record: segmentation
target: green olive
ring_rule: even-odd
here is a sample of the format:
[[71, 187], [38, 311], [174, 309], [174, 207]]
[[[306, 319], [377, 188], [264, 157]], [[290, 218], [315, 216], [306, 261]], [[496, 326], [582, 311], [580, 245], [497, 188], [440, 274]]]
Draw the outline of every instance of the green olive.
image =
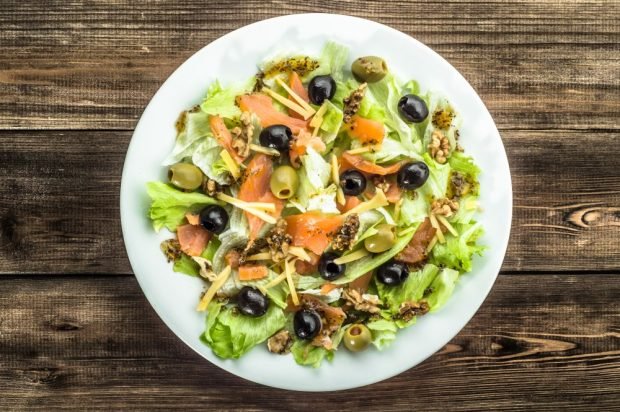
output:
[[359, 81], [371, 83], [377, 82], [384, 78], [388, 71], [387, 65], [382, 58], [375, 56], [367, 56], [356, 59], [353, 63], [351, 69], [353, 74]]
[[343, 339], [345, 345], [347, 349], [353, 352], [358, 352], [366, 349], [372, 340], [372, 336], [370, 331], [365, 325], [361, 324], [354, 324], [346, 330], [345, 335]]
[[372, 253], [380, 253], [388, 250], [393, 247], [396, 241], [395, 226], [388, 224], [383, 224], [376, 227], [377, 233], [369, 237], [364, 240], [364, 245], [367, 250]]
[[293, 167], [287, 165], [283, 165], [275, 169], [271, 175], [270, 186], [272, 192], [278, 199], [287, 199], [293, 196], [297, 190], [299, 185], [299, 179], [297, 173]]
[[188, 190], [194, 190], [201, 186], [203, 179], [203, 175], [200, 169], [193, 164], [185, 163], [178, 163], [171, 166], [168, 173], [168, 178], [173, 185], [181, 189]]

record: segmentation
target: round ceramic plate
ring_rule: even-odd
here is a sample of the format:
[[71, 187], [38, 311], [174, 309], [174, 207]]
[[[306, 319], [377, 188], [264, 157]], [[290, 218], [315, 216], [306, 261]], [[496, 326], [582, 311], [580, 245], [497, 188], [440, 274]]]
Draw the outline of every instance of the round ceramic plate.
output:
[[[461, 330], [479, 308], [494, 283], [503, 260], [509, 236], [512, 208], [511, 180], [505, 151], [495, 125], [488, 111], [474, 90], [455, 68], [426, 46], [399, 31], [371, 21], [347, 16], [323, 14], [302, 14], [274, 18], [249, 25], [224, 36], [200, 50], [179, 67], [160, 88], [145, 110], [136, 128], [125, 160], [121, 189], [121, 213], [124, 241], [133, 270], [149, 302], [171, 330], [188, 345], [212, 363], [238, 376], [269, 386], [301, 391], [325, 391], [346, 389], [374, 383], [398, 374], [420, 363], [442, 347]], [[165, 180], [166, 169], [160, 165], [172, 148], [176, 134], [174, 124], [180, 112], [202, 101], [209, 83], [218, 78], [223, 84], [242, 81], [255, 74], [257, 63], [270, 56], [288, 53], [318, 55], [326, 40], [333, 40], [350, 47], [350, 59], [366, 55], [378, 55], [386, 60], [390, 69], [402, 80], [417, 79], [423, 89], [436, 90], [446, 95], [462, 115], [461, 143], [482, 168], [480, 201], [484, 212], [479, 216], [487, 233], [480, 241], [489, 247], [484, 256], [475, 260], [473, 271], [461, 277], [452, 298], [440, 311], [422, 317], [414, 326], [400, 331], [391, 347], [381, 352], [373, 349], [355, 355], [341, 348], [331, 363], [326, 361], [317, 369], [297, 365], [291, 356], [277, 356], [269, 353], [264, 345], [260, 345], [238, 360], [220, 360], [199, 339], [205, 324], [205, 314], [194, 311], [203, 285], [201, 280], [173, 272], [160, 251], [159, 242], [170, 237], [170, 233], [155, 233], [147, 216], [149, 201], [145, 188], [146, 181]]]

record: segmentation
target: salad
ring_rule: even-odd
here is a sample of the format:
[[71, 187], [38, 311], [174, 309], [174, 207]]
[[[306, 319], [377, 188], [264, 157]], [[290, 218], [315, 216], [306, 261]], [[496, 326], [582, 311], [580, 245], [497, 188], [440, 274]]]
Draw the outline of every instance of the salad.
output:
[[176, 123], [177, 134], [174, 148], [164, 163], [168, 170], [168, 181], [149, 182], [146, 189], [151, 199], [149, 217], [156, 231], [165, 228], [174, 235], [160, 246], [175, 271], [204, 280], [204, 292], [196, 298], [196, 310], [205, 313], [205, 330], [200, 339], [220, 358], [239, 358], [259, 344], [276, 354], [291, 353], [297, 363], [316, 367], [343, 348], [355, 353], [372, 347], [381, 351], [396, 338], [398, 330], [413, 325], [419, 317], [440, 309], [450, 297], [460, 276], [472, 269], [472, 257], [485, 249], [476, 242], [484, 230], [474, 218], [478, 210], [479, 168], [459, 143], [460, 115], [445, 97], [422, 89], [416, 81], [399, 82], [380, 56], [361, 56], [350, 65], [348, 48], [328, 41], [319, 56], [292, 56], [260, 63], [258, 75], [238, 85], [211, 84], [202, 103], [181, 113]]

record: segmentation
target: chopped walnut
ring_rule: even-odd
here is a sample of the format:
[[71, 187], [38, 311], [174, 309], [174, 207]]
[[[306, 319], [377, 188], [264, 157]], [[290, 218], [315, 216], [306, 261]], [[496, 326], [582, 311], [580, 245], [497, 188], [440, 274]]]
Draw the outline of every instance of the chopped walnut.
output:
[[[373, 183], [375, 187], [386, 193], [389, 191], [391, 184], [387, 180], [385, 176], [375, 176], [373, 179]], [[412, 192], [415, 193], [417, 192]]]
[[431, 212], [436, 215], [441, 215], [447, 217], [452, 216], [455, 212], [459, 210], [459, 203], [454, 200], [446, 198], [441, 199], [437, 199], [432, 202], [431, 207]]
[[204, 193], [211, 197], [215, 197], [217, 193], [221, 192], [222, 188], [216, 181], [206, 177], [203, 181], [202, 185], [202, 189]]
[[399, 309], [399, 313], [394, 316], [396, 319], [400, 319], [407, 322], [411, 321], [414, 317], [426, 314], [430, 309], [429, 304], [425, 301], [417, 302], [410, 301], [402, 303]]
[[449, 198], [459, 198], [469, 193], [471, 189], [471, 184], [467, 179], [462, 173], [453, 171], [450, 177], [448, 190]]
[[268, 339], [267, 344], [268, 350], [273, 353], [280, 354], [285, 354], [289, 353], [291, 347], [293, 342], [289, 332], [287, 330], [283, 329]]
[[431, 155], [438, 163], [442, 164], [446, 163], [448, 154], [450, 153], [450, 144], [449, 139], [445, 136], [439, 131], [437, 130], [432, 133], [431, 137], [431, 141], [428, 146], [429, 151]]
[[182, 253], [179, 241], [176, 239], [169, 239], [164, 241], [160, 243], [160, 248], [166, 257], [168, 262], [175, 261], [181, 258]]
[[447, 129], [451, 126], [454, 116], [454, 112], [448, 109], [441, 109], [434, 112], [432, 118], [432, 124], [436, 127], [440, 129]]
[[254, 125], [253, 125], [250, 112], [242, 112], [240, 117], [241, 127], [237, 126], [231, 130], [232, 139], [232, 146], [239, 156], [244, 158], [249, 155], [250, 147], [254, 131]]
[[365, 312], [373, 314], [381, 312], [379, 307], [382, 303], [377, 295], [367, 294], [362, 294], [356, 289], [352, 289], [346, 288], [343, 292], [342, 296], [346, 301], [348, 305], [359, 311]]
[[353, 115], [355, 115], [359, 109], [362, 101], [364, 97], [367, 86], [367, 83], [363, 83], [347, 97], [343, 99], [344, 107], [344, 118], [343, 116], [344, 123], [350, 123]]
[[279, 219], [274, 227], [270, 230], [265, 238], [270, 250], [272, 260], [277, 263], [283, 260], [288, 254], [289, 248], [293, 238], [286, 232], [287, 226], [287, 222], [283, 219]]
[[351, 249], [352, 246], [360, 226], [360, 222], [359, 217], [356, 213], [352, 213], [346, 217], [345, 221], [336, 234], [333, 240], [332, 246], [334, 250], [341, 251], [345, 251]]

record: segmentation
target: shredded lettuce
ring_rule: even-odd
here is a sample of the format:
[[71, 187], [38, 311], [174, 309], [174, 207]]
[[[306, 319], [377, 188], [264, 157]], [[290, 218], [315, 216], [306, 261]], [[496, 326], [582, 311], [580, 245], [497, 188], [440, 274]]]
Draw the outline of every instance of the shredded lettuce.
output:
[[396, 333], [398, 328], [394, 322], [390, 320], [384, 319], [380, 319], [366, 324], [366, 325], [371, 332], [373, 338], [372, 343], [378, 350], [382, 350], [389, 346], [396, 338]]
[[444, 244], [438, 243], [433, 247], [430, 257], [430, 262], [463, 272], [468, 272], [472, 270], [472, 261], [474, 254], [481, 255], [486, 247], [476, 244], [476, 240], [483, 234], [483, 229], [480, 223], [461, 224], [455, 223], [453, 226], [459, 234], [458, 238], [450, 234], [445, 235], [446, 241]]
[[211, 179], [222, 185], [228, 184], [230, 174], [228, 169], [224, 162], [221, 160], [220, 155], [222, 148], [214, 138], [210, 137], [203, 140], [195, 150], [192, 156], [192, 162], [201, 169], [204, 174]]
[[429, 169], [429, 176], [426, 182], [419, 190], [420, 193], [424, 193], [431, 198], [440, 199], [445, 197], [447, 192], [451, 169], [449, 163], [443, 164], [439, 164], [432, 159], [428, 153], [426, 153], [422, 156]]
[[175, 145], [169, 156], [164, 160], [163, 165], [170, 165], [179, 162], [187, 157], [191, 157], [193, 153], [206, 137], [213, 136], [208, 122], [208, 117], [203, 111], [187, 111], [184, 116], [183, 130], [178, 135], [175, 141]]
[[438, 310], [445, 304], [452, 294], [459, 276], [459, 272], [455, 270], [447, 268], [444, 268], [439, 275], [437, 275], [429, 287], [431, 291], [425, 298], [430, 307], [430, 311], [433, 312]]
[[307, 208], [312, 197], [322, 193], [330, 179], [331, 168], [329, 163], [323, 159], [320, 154], [310, 147], [306, 147], [306, 155], [301, 157], [302, 167], [299, 173], [300, 184], [296, 194], [299, 203], [303, 206]]
[[176, 189], [170, 185], [157, 181], [157, 182], [147, 182], [147, 192], [152, 201], [149, 211], [149, 216], [152, 221], [155, 231], [159, 231], [163, 226], [172, 231], [176, 230], [177, 226], [182, 222], [186, 214], [192, 206], [199, 205], [215, 204], [220, 203], [216, 200], [203, 194], [196, 192], [187, 193]]
[[326, 104], [326, 110], [323, 116], [323, 122], [321, 123], [320, 130], [324, 133], [320, 134], [325, 144], [329, 144], [335, 140], [338, 133], [341, 127], [343, 120], [343, 113], [341, 109], [336, 106], [327, 99], [324, 104]]
[[225, 88], [224, 89], [217, 80], [212, 83], [208, 89], [206, 97], [200, 106], [203, 112], [209, 115], [218, 115], [224, 118], [232, 119], [240, 114], [240, 110], [235, 103], [235, 97], [241, 94], [248, 90], [248, 85], [233, 85]]
[[400, 209], [400, 214], [398, 224], [401, 227], [409, 227], [421, 223], [428, 216], [429, 210], [429, 206], [426, 199], [418, 193], [404, 193], [402, 197], [403, 202]]
[[349, 49], [345, 46], [329, 40], [324, 46], [319, 61], [319, 67], [305, 77], [311, 78], [318, 75], [324, 75], [329, 74], [333, 77], [335, 81], [340, 82], [344, 79], [344, 67], [348, 59], [349, 53]]

